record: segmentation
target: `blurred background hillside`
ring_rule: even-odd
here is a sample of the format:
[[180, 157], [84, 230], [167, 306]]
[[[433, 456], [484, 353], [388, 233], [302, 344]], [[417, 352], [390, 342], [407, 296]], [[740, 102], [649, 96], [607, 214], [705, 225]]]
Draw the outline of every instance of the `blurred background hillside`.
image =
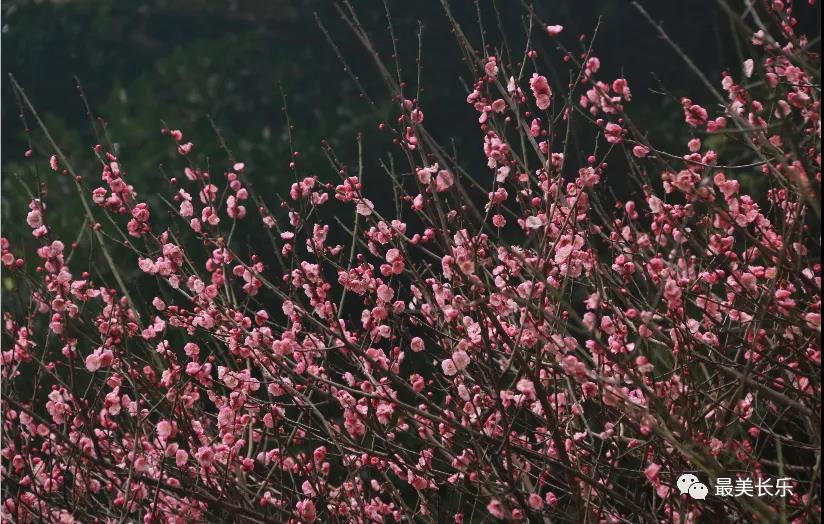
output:
[[[64, 146], [85, 176], [100, 177], [89, 149], [97, 142], [78, 91], [79, 81], [95, 114], [103, 118], [109, 138], [116, 144], [131, 183], [143, 193], [165, 180], [160, 167], [179, 160], [172, 145], [160, 135], [161, 121], [181, 130], [220, 171], [227, 164], [208, 119], [213, 120], [238, 158], [245, 160], [258, 191], [265, 196], [286, 191], [293, 180], [281, 93], [287, 93], [303, 174], [325, 174], [329, 168], [318, 147], [322, 139], [350, 151], [358, 129], [366, 132], [367, 150], [379, 155], [390, 143], [374, 131], [378, 122], [394, 114], [375, 68], [338, 15], [332, 0], [156, 0], [152, 1], [72, 0], [49, 1], [7, 0], [3, 2], [2, 39], [3, 94], [2, 101], [2, 214], [4, 235], [14, 239], [30, 235], [24, 223], [28, 189], [35, 188], [31, 161], [22, 156], [28, 145], [7, 74], [12, 74], [28, 93], [58, 142]], [[543, 18], [565, 26], [564, 42], [574, 48], [578, 33], [592, 33], [600, 16], [602, 21], [595, 47], [608, 79], [622, 74], [629, 79], [636, 100], [628, 109], [640, 124], [651, 130], [662, 145], [681, 143], [682, 123], [660, 116], [677, 114], [676, 97], [705, 93], [702, 87], [629, 3], [623, 0], [540, 1], [536, 9]], [[412, 81], [417, 47], [417, 20], [423, 21], [424, 106], [429, 129], [461, 151], [470, 167], [483, 164], [474, 112], [465, 102], [467, 74], [438, 0], [394, 1], [390, 2], [402, 62]], [[749, 51], [733, 44], [731, 24], [713, 0], [666, 2], [649, 0], [643, 3], [714, 81], [727, 64], [738, 66]], [[50, 184], [51, 222], [58, 232], [77, 232], [81, 214], [62, 198], [70, 194], [66, 179]], [[383, 4], [378, 0], [355, 0], [354, 6], [387, 57], [391, 54]], [[377, 114], [369, 110], [318, 26], [316, 17], [323, 21], [345, 57], [379, 105]], [[509, 11], [510, 1], [497, 1], [502, 26], [511, 39], [523, 34], [522, 10]], [[474, 1], [453, 1], [456, 16], [470, 33], [477, 34], [477, 14]], [[50, 152], [41, 135], [34, 134], [36, 157], [43, 163]], [[485, 22], [495, 26], [494, 2], [484, 1], [480, 12]], [[817, 7], [807, 23], [818, 24]]]

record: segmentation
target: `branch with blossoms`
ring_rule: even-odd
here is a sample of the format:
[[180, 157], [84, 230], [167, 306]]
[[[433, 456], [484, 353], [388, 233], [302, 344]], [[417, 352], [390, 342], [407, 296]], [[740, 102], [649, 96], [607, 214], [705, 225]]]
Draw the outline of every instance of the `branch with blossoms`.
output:
[[[49, 156], [50, 177], [70, 177], [90, 231], [74, 240], [57, 238], [49, 224], [48, 179], [34, 191], [26, 219], [34, 238], [17, 244], [3, 237], [0, 258], [18, 293], [4, 296], [2, 366], [2, 522], [490, 522], [804, 522], [820, 520], [821, 267], [820, 262], [820, 71], [811, 40], [799, 33], [791, 1], [753, 6], [744, 18], [722, 3], [752, 44], [753, 56], [736, 72], [711, 83], [639, 5], [662, 39], [708, 87], [681, 101], [679, 120], [690, 136], [680, 151], [667, 151], [633, 121], [631, 80], [603, 77], [593, 38], [567, 39], [562, 26], [542, 19], [528, 4], [523, 11], [528, 43], [519, 60], [512, 48], [473, 44], [444, 1], [444, 10], [473, 79], [466, 101], [477, 113], [478, 153], [485, 155], [486, 173], [473, 173], [427, 129], [419, 83], [413, 96], [400, 65], [387, 64], [348, 1], [338, 8], [386, 84], [387, 95], [362, 92], [371, 107], [383, 95], [394, 102], [396, 121], [379, 125], [397, 147], [382, 163], [393, 201], [381, 202], [365, 173], [363, 137], [357, 136], [358, 156], [347, 161], [325, 142], [331, 177], [298, 176], [296, 151], [289, 169], [296, 175], [287, 199], [269, 203], [253, 189], [254, 172], [224, 144], [225, 166], [208, 168], [183, 132], [167, 126], [161, 131], [181, 156], [161, 205], [151, 205], [130, 182], [128, 167], [104, 141], [93, 148], [100, 176], [81, 176], [51, 136], [21, 86], [12, 82], [25, 121], [45, 133], [48, 144], [25, 154]], [[792, 478], [787, 497], [690, 497], [675, 486], [687, 471], [701, 478]], [[567, 79], [544, 72], [538, 47], [550, 43], [568, 66]], [[628, 180], [631, 197], [618, 199], [611, 191], [610, 176]], [[265, 243], [243, 241], [239, 232], [254, 228]]]

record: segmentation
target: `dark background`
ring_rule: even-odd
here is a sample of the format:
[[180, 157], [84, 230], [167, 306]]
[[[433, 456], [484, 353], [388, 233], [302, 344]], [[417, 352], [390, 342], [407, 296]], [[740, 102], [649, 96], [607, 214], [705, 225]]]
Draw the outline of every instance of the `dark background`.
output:
[[[200, 162], [219, 172], [228, 165], [208, 118], [212, 118], [237, 156], [246, 162], [257, 190], [273, 205], [295, 178], [288, 168], [290, 149], [286, 132], [282, 93], [287, 95], [296, 148], [301, 151], [300, 174], [329, 175], [329, 165], [320, 153], [319, 143], [325, 138], [351, 162], [356, 131], [364, 131], [367, 156], [374, 159], [392, 149], [387, 137], [376, 132], [377, 123], [396, 114], [374, 66], [329, 0], [253, 1], [186, 0], [141, 2], [100, 0], [3, 1], [2, 40], [3, 95], [2, 100], [2, 233], [14, 241], [31, 236], [24, 222], [29, 191], [36, 191], [34, 167], [46, 178], [45, 163], [51, 151], [40, 134], [34, 133], [35, 161], [22, 157], [28, 145], [7, 74], [13, 74], [30, 96], [50, 130], [94, 188], [100, 172], [89, 149], [97, 142], [76, 85], [79, 79], [95, 114], [101, 117], [135, 188], [148, 200], [164, 181], [160, 166], [174, 174], [184, 167], [170, 142], [160, 135], [161, 121], [181, 130], [196, 144]], [[579, 33], [591, 34], [601, 17], [594, 53], [602, 59], [602, 79], [627, 76], [635, 97], [628, 110], [638, 124], [655, 134], [657, 143], [683, 150], [684, 130], [676, 100], [685, 94], [708, 106], [713, 102], [697, 80], [627, 0], [537, 1], [536, 10], [543, 19], [566, 26], [560, 40], [572, 50], [580, 50]], [[389, 1], [399, 42], [400, 58], [409, 81], [414, 82], [418, 19], [423, 22], [423, 103], [428, 126], [442, 141], [452, 141], [468, 167], [482, 169], [481, 136], [474, 111], [465, 103], [466, 83], [471, 81], [438, 0]], [[713, 1], [641, 1], [714, 82], [726, 67], [737, 68], [751, 54], [747, 42], [736, 46], [729, 20]], [[514, 49], [523, 50], [523, 12], [517, 1], [483, 0], [480, 11], [490, 44], [500, 45], [497, 17]], [[51, 176], [47, 200], [52, 229], [67, 236], [76, 234], [81, 220], [78, 204], [73, 204], [67, 179]], [[388, 60], [391, 53], [383, 4], [377, 0], [355, 0], [355, 8]], [[375, 112], [366, 105], [319, 28], [315, 15], [321, 19], [378, 106]], [[479, 18], [473, 1], [453, 1], [455, 14], [477, 45]], [[799, 12], [806, 25], [819, 24], [818, 8], [809, 9]], [[543, 32], [537, 32], [539, 47], [549, 57], [553, 45]], [[552, 81], [562, 87], [566, 77]]]

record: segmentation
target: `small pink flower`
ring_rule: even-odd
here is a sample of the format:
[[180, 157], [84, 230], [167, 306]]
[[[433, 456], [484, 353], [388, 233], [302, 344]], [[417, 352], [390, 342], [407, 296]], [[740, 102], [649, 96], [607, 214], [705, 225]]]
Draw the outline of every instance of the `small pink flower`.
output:
[[623, 78], [618, 78], [613, 81], [612, 86], [613, 91], [627, 101], [631, 101], [631, 92], [627, 80]]
[[374, 205], [371, 200], [365, 199], [361, 199], [357, 204], [356, 209], [357, 213], [363, 216], [367, 216], [371, 215], [374, 209]]
[[632, 152], [635, 157], [640, 158], [644, 158], [649, 154], [650, 150], [646, 146], [640, 145], [636, 145], [635, 147], [634, 145]]
[[189, 456], [185, 450], [179, 449], [178, 450], [175, 455], [175, 462], [178, 467], [181, 468], [187, 464]]
[[589, 77], [600, 69], [601, 65], [600, 59], [597, 57], [592, 57], [588, 59], [585, 65], [585, 71]]
[[528, 229], [537, 229], [541, 228], [544, 224], [544, 220], [543, 220], [538, 216], [530, 216], [525, 219], [525, 224]]
[[487, 76], [491, 77], [495, 77], [498, 73], [499, 70], [497, 65], [497, 61], [496, 57], [490, 57], [484, 66], [484, 69]]
[[394, 248], [390, 248], [392, 249], [387, 250], [386, 256], [385, 258], [388, 263], [391, 264], [402, 259], [402, 256], [399, 249]]
[[697, 104], [693, 104], [690, 99], [685, 98], [681, 100], [684, 108], [684, 113], [686, 122], [693, 127], [698, 127], [707, 123], [708, 117], [708, 113], [706, 109]]
[[98, 205], [102, 205], [106, 198], [106, 193], [107, 193], [106, 189], [102, 187], [97, 187], [99, 188], [94, 189], [92, 193], [92, 199], [94, 203]]
[[442, 369], [445, 375], [450, 377], [456, 375], [458, 371], [453, 360], [451, 358], [442, 361], [441, 364]]
[[534, 73], [530, 81], [530, 86], [534, 96], [535, 96], [537, 108], [541, 110], [545, 110], [549, 108], [551, 104], [551, 100], [552, 92], [546, 77]]
[[191, 202], [187, 200], [183, 200], [185, 201], [181, 202], [179, 211], [181, 216], [185, 218], [189, 218], [193, 216], [194, 212], [194, 208]]
[[649, 481], [653, 484], [657, 484], [659, 480], [659, 472], [662, 467], [658, 464], [652, 463], [644, 470], [645, 475]]
[[622, 143], [623, 139], [623, 128], [619, 125], [611, 122], [606, 125], [605, 130], [605, 134], [607, 142], [614, 144]]
[[440, 170], [436, 177], [435, 186], [435, 190], [439, 192], [444, 191], [450, 187], [454, 184], [454, 177], [450, 171], [446, 170]]
[[298, 514], [303, 522], [313, 522], [316, 520], [317, 516], [315, 505], [313, 501], [307, 499], [299, 501], [296, 505], [296, 509]]
[[150, 217], [150, 213], [148, 205], [144, 203], [140, 203], [133, 208], [131, 213], [133, 218], [139, 222], [144, 223], [148, 221]]
[[492, 516], [498, 519], [502, 519], [504, 516], [504, 509], [502, 503], [496, 499], [494, 499], [487, 504], [487, 509]]
[[101, 360], [98, 355], [93, 353], [87, 356], [85, 360], [85, 364], [86, 368], [89, 372], [94, 372], [101, 368]]
[[43, 225], [42, 214], [38, 208], [29, 212], [27, 216], [27, 224], [33, 229], [39, 228]]
[[752, 59], [748, 59], [744, 61], [743, 66], [744, 76], [749, 79], [752, 75], [754, 71], [754, 60]]
[[560, 25], [548, 25], [546, 28], [547, 32], [549, 36], [554, 37], [558, 35], [564, 30], [564, 26]]
[[452, 360], [457, 370], [461, 371], [467, 368], [470, 362], [470, 357], [466, 352], [462, 350], [458, 350], [452, 354]]
[[201, 465], [207, 467], [213, 463], [215, 456], [214, 450], [209, 446], [201, 446], [195, 454], [195, 456]]
[[157, 428], [158, 437], [163, 441], [167, 440], [172, 434], [174, 430], [173, 424], [167, 420], [163, 420], [158, 423]]

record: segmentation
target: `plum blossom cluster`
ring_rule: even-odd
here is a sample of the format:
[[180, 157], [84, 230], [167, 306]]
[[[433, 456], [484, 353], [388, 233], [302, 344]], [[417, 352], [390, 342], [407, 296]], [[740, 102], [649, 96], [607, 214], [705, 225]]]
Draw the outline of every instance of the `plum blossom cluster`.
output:
[[[632, 122], [630, 80], [598, 76], [608, 69], [590, 49], [568, 50], [562, 25], [541, 22], [532, 47], [547, 42], [559, 50], [575, 83], [472, 46], [453, 19], [459, 45], [474, 61], [467, 103], [479, 114], [477, 150], [487, 172], [470, 176], [425, 130], [423, 108], [389, 77], [398, 124], [381, 124], [408, 165], [390, 173], [401, 210], [392, 215], [369, 176], [331, 153], [332, 177], [298, 176], [275, 213], [252, 188], [252, 170], [234, 158], [202, 165], [182, 130], [162, 130], [181, 157], [162, 209], [143, 198], [115, 153], [96, 145], [99, 175], [79, 178], [56, 144], [48, 153], [53, 170], [74, 176], [91, 231], [81, 242], [58, 239], [46, 224], [48, 195], [32, 199], [26, 219], [33, 241], [2, 239], [0, 261], [19, 291], [16, 301], [4, 296], [2, 364], [3, 445], [1, 518], [3, 522], [490, 522], [647, 522], [770, 521], [779, 513], [796, 523], [820, 520], [821, 276], [820, 253], [820, 72], [806, 36], [798, 35], [791, 2], [772, 2], [765, 12], [776, 25], [752, 30], [753, 58], [714, 83], [716, 91], [682, 98], [676, 110], [686, 136], [678, 152], [665, 152]], [[726, 497], [697, 501], [672, 487], [683, 470], [714, 479], [734, 470], [744, 478], [792, 477], [784, 498]], [[612, 177], [628, 179], [634, 193], [619, 201], [609, 191]], [[570, 134], [591, 139], [592, 148], [576, 152]], [[255, 229], [263, 242], [246, 243], [238, 228]], [[83, 242], [102, 263], [89, 265]], [[111, 248], [127, 251], [115, 263]], [[530, 47], [521, 62], [538, 56]]]

